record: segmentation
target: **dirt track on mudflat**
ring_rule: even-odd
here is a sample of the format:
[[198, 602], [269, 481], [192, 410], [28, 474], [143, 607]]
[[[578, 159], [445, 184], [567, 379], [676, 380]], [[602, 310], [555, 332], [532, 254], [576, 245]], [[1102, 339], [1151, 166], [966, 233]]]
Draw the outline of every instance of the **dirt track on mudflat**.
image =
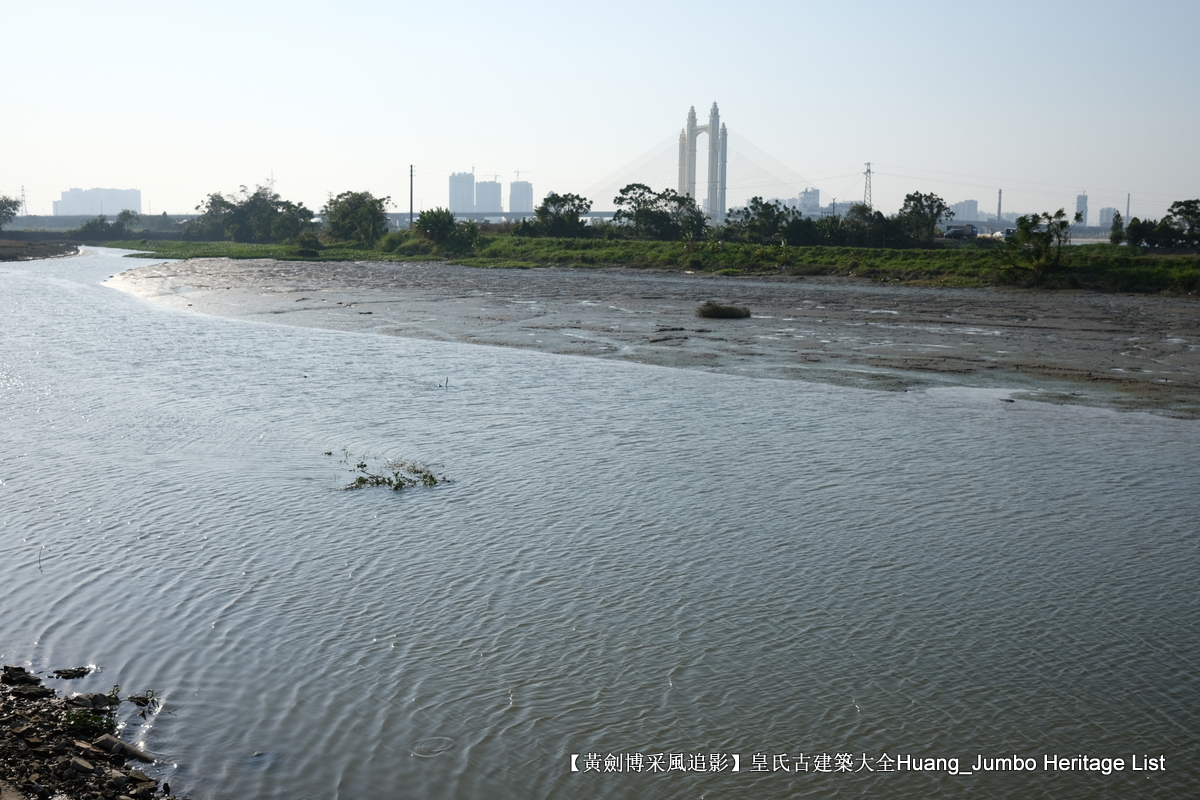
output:
[[[554, 353], [629, 360], [650, 364], [897, 391], [936, 386], [972, 386], [1012, 390], [1017, 398], [1093, 405], [1200, 419], [1200, 301], [1190, 297], [988, 288], [954, 289], [878, 283], [842, 278], [736, 277], [626, 269], [490, 270], [435, 263], [324, 263], [259, 260], [197, 259], [131, 268], [105, 283], [189, 311], [286, 324], [489, 345], [531, 348]], [[709, 299], [750, 307], [753, 317], [739, 320], [698, 319], [694, 309]]]

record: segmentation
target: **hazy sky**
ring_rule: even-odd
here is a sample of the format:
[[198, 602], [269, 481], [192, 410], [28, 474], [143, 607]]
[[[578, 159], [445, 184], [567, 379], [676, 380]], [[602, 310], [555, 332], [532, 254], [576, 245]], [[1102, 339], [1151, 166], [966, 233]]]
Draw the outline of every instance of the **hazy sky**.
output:
[[330, 192], [364, 190], [392, 196], [396, 210], [408, 210], [408, 164], [415, 164], [417, 208], [447, 204], [447, 175], [472, 169], [507, 184], [519, 169], [540, 198], [549, 190], [584, 192], [680, 130], [691, 104], [703, 119], [715, 100], [728, 127], [822, 189], [822, 198], [861, 196], [863, 162], [873, 161], [875, 207], [892, 213], [910, 190], [934, 191], [950, 202], [971, 198], [994, 212], [997, 188], [1003, 188], [1005, 211], [1073, 210], [1075, 194], [1087, 190], [1093, 222], [1102, 205], [1123, 209], [1129, 191], [1134, 215], [1159, 217], [1172, 200], [1200, 197], [1200, 1], [966, 3], [885, 1], [693, 2], [430, 2], [205, 0], [201, 3], [8, 1], [0, 18], [0, 194], [26, 193], [31, 213], [49, 214], [60, 192], [72, 187], [141, 188], [144, 211], [190, 212], [207, 194], [264, 182], [273, 174], [280, 194], [318, 210]]

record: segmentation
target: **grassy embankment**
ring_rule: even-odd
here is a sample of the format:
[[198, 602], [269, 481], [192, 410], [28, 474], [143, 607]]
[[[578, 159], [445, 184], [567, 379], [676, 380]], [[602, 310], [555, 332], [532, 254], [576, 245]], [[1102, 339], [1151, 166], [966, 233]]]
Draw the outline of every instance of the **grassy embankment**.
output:
[[18, 261], [51, 258], [76, 253], [77, 245], [58, 242], [24, 241], [17, 241], [5, 239], [0, 239], [0, 261]]
[[382, 254], [373, 249], [361, 248], [349, 243], [321, 248], [317, 256], [311, 257], [298, 256], [296, 245], [278, 244], [253, 244], [228, 241], [188, 241], [166, 240], [124, 240], [104, 242], [102, 246], [142, 251], [134, 257], [183, 259], [194, 258], [267, 259], [314, 261], [349, 261], [380, 260], [390, 254]]
[[413, 241], [401, 243], [394, 251], [335, 245], [322, 248], [316, 256], [300, 257], [295, 246], [238, 244], [231, 242], [120, 241], [106, 243], [114, 247], [148, 250], [147, 257], [186, 258], [200, 257], [259, 258], [317, 261], [404, 261], [435, 260], [486, 268], [534, 268], [552, 266], [583, 268], [614, 266], [714, 273], [721, 275], [831, 275], [935, 285], [960, 286], [1004, 285], [1052, 288], [1092, 288], [1118, 291], [1188, 293], [1200, 292], [1200, 255], [1133, 254], [1128, 248], [1101, 244], [1068, 247], [1059, 270], [1042, 273], [1006, 268], [999, 249], [991, 247], [949, 247], [934, 249], [883, 249], [832, 247], [794, 247], [730, 243], [696, 243], [623, 240], [525, 238], [510, 236], [483, 236], [471, 254], [439, 253], [430, 243]]

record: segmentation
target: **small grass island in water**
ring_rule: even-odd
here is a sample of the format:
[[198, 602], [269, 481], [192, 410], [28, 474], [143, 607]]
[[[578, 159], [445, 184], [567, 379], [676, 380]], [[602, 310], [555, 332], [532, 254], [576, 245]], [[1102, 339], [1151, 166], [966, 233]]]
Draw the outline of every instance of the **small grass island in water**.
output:
[[[373, 487], [385, 487], [398, 491], [419, 485], [429, 487], [452, 482], [450, 478], [442, 474], [437, 474], [432, 467], [412, 461], [385, 459], [380, 462], [378, 458], [370, 459], [366, 456], [354, 457], [347, 450], [343, 450], [340, 462], [356, 477], [349, 483], [341, 487], [342, 491]], [[325, 451], [324, 455], [333, 456], [333, 451]], [[371, 460], [376, 461], [375, 465], [369, 464]]]
[[720, 304], [714, 301], [707, 301], [697, 309], [696, 315], [703, 318], [733, 319], [750, 317], [751, 313], [749, 308], [732, 305]]

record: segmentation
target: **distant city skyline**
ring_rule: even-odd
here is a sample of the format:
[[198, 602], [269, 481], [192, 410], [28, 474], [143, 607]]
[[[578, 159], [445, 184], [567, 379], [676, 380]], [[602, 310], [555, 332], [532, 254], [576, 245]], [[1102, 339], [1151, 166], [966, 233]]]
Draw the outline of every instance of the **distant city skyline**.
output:
[[[1133, 216], [1159, 218], [1172, 201], [1200, 197], [1200, 161], [1187, 155], [1187, 136], [1200, 127], [1200, 105], [1188, 101], [1179, 77], [1198, 74], [1200, 52], [1191, 40], [1200, 26], [1200, 5], [1191, 0], [1151, 0], [1138, 11], [1170, 25], [1131, 26], [1127, 5], [1015, 3], [1000, 9], [930, 2], [831, 4], [749, 1], [736, 7], [698, 0], [681, 16], [677, 8], [616, 1], [597, 9], [532, 0], [520, 12], [472, 0], [446, 7], [349, 0], [332, 15], [327, 4], [297, 0], [281, 15], [274, 6], [214, 0], [202, 6], [93, 5], [67, 0], [53, 4], [24, 3], [8, 8], [0, 37], [0, 65], [8, 79], [6, 107], [15, 111], [0, 135], [0, 195], [25, 196], [30, 213], [46, 215], [69, 187], [140, 186], [144, 213], [192, 213], [208, 194], [271, 182], [282, 196], [319, 211], [328, 196], [351, 190], [391, 197], [393, 211], [408, 211], [409, 165], [414, 164], [416, 210], [447, 204], [446, 176], [472, 165], [482, 178], [536, 183], [538, 200], [549, 191], [583, 194], [658, 145], [674, 148], [683, 112], [719, 101], [722, 123], [820, 190], [824, 203], [862, 196], [864, 163], [872, 162], [874, 207], [894, 214], [909, 191], [933, 192], [952, 204], [974, 198], [987, 213], [1001, 188], [1006, 209], [1073, 212], [1080, 193], [1096, 208], [1130, 209]], [[90, 95], [77, 77], [109, 59], [118, 43], [135, 43], [128, 90], [137, 103]], [[720, 69], [698, 67], [714, 18], [722, 18]], [[951, 64], [988, 63], [992, 82], [953, 80]], [[497, 42], [520, 43], [510, 52], [507, 83], [493, 69]], [[1095, 86], [1078, 85], [1080, 64], [1095, 65]], [[571, 69], [546, 68], [561, 53], [569, 53]], [[446, 61], [443, 44], [453, 32], [456, 58]], [[669, 174], [652, 189], [674, 188], [677, 179]], [[404, 59], [396, 59], [396, 40], [404, 40]], [[835, 65], [831, 79], [814, 66]]]

